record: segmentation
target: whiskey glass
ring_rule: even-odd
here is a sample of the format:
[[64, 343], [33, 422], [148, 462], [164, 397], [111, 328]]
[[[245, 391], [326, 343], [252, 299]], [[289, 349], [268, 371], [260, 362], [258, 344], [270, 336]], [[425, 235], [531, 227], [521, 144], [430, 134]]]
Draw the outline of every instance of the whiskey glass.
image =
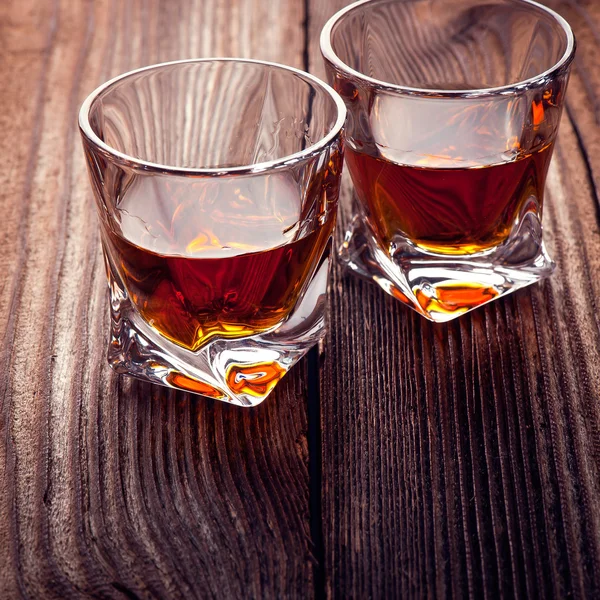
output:
[[86, 161], [96, 204], [110, 293], [111, 332], [107, 360], [117, 372], [244, 406], [256, 405], [264, 399], [295, 362], [324, 335], [331, 238], [335, 222], [343, 157], [342, 130], [347, 110], [338, 94], [319, 79], [291, 67], [253, 60], [220, 58], [172, 62], [148, 67], [119, 76], [96, 89], [82, 104], [79, 121]]
[[339, 254], [350, 270], [379, 284], [384, 290], [432, 321], [444, 322], [551, 274], [554, 267], [542, 240], [542, 212], [545, 181], [557, 133], [575, 49], [575, 39], [567, 22], [552, 10], [526, 0], [362, 0], [339, 11], [326, 24], [319, 40], [329, 80], [345, 101], [348, 111], [346, 130], [346, 161], [354, 185], [353, 220]]

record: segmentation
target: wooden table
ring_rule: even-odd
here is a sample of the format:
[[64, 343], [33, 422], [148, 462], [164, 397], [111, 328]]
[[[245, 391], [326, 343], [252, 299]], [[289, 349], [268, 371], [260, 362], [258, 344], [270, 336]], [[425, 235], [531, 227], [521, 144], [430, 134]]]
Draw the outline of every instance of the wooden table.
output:
[[574, 26], [580, 47], [548, 185], [545, 215], [546, 236], [559, 268], [553, 278], [443, 326], [432, 325], [370, 285], [334, 271], [331, 298], [331, 328], [323, 347], [296, 366], [273, 395], [258, 408], [245, 410], [115, 376], [104, 359], [108, 325], [106, 287], [96, 220], [76, 126], [76, 114], [83, 97], [104, 80], [138, 66], [180, 58], [221, 55], [272, 59], [324, 75], [318, 47], [318, 31], [344, 0], [4, 0], [0, 5], [0, 131], [1, 163], [0, 328], [2, 332], [0, 400], [0, 598], [275, 598], [324, 596], [344, 598], [475, 597], [600, 597], [600, 202], [600, 1], [559, 0], [553, 4]]

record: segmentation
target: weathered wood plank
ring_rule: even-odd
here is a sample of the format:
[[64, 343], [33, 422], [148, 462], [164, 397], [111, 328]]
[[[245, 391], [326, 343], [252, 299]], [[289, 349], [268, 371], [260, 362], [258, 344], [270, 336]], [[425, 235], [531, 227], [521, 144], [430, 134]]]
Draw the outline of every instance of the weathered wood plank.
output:
[[[321, 399], [324, 567], [326, 595], [333, 597], [524, 597], [594, 597], [600, 594], [600, 397], [598, 296], [600, 249], [597, 184], [600, 180], [598, 112], [598, 56], [600, 7], [596, 2], [554, 2], [572, 23], [581, 44], [548, 187], [545, 222], [547, 238], [559, 268], [552, 279], [444, 325], [432, 325], [369, 285], [336, 270], [333, 283], [331, 328], [322, 355]], [[324, 77], [317, 36], [326, 19], [347, 2], [310, 2], [310, 69]], [[351, 192], [346, 184], [346, 207]]]
[[302, 67], [304, 5], [296, 2], [260, 3], [255, 0], [168, 2], [159, 0], [15, 2], [9, 0], [0, 7], [0, 37], [4, 45], [0, 73], [5, 82], [0, 100], [3, 157], [2, 188], [0, 319], [3, 373], [0, 395], [0, 590], [1, 598], [150, 597], [305, 597], [312, 592], [312, 551], [310, 539], [305, 365], [299, 365], [271, 399], [257, 410], [247, 411], [115, 377], [106, 365], [105, 348], [108, 329], [106, 287], [95, 216], [76, 127], [77, 108], [87, 93], [107, 78], [145, 64], [194, 56], [235, 55], [267, 58]]
[[[96, 226], [75, 125], [76, 108], [87, 92], [108, 77], [143, 64], [193, 56], [238, 55], [282, 61], [323, 75], [317, 37], [324, 22], [344, 1], [308, 2], [309, 49], [305, 47], [304, 2], [259, 3], [255, 0], [168, 2], [158, 0], [20, 3], [9, 0], [0, 7], [0, 34], [5, 52], [0, 68], [5, 87], [0, 99], [1, 190], [0, 307], [3, 377], [0, 384], [0, 597], [305, 597], [322, 591], [333, 597], [497, 596], [592, 597], [600, 594], [600, 447], [598, 269], [600, 265], [598, 124], [600, 9], [594, 1], [557, 0], [554, 4], [572, 23], [579, 39], [579, 54], [548, 186], [545, 222], [548, 241], [560, 268], [552, 279], [444, 326], [433, 326], [365, 283], [334, 273], [331, 328], [319, 365], [309, 364], [312, 376], [321, 368], [321, 440], [311, 440], [312, 484], [322, 478], [322, 499], [309, 501], [307, 396], [314, 387], [302, 362], [267, 403], [249, 412], [113, 376], [103, 360], [107, 328], [105, 286]], [[313, 563], [325, 559], [313, 575]]]

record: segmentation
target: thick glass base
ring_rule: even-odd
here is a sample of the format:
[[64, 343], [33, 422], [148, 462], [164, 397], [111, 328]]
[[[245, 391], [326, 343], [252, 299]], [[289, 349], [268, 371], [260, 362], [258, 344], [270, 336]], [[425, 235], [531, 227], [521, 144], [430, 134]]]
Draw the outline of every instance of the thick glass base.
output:
[[542, 240], [542, 228], [536, 212], [525, 211], [508, 239], [502, 245], [482, 253], [462, 256], [433, 254], [418, 248], [406, 238], [398, 236], [388, 250], [381, 247], [363, 215], [359, 213], [352, 222], [339, 253], [342, 262], [352, 271], [362, 277], [374, 281], [389, 294], [403, 302], [429, 320], [436, 322], [446, 322], [502, 296], [547, 277], [553, 272], [555, 265], [547, 253]]
[[124, 287], [108, 264], [111, 309], [111, 337], [108, 350], [108, 361], [115, 371], [169, 387], [179, 389], [243, 406], [253, 406], [262, 402], [271, 392], [288, 370], [322, 338], [325, 332], [326, 294], [329, 260], [325, 258], [314, 274], [292, 313], [274, 329], [257, 335], [238, 339], [215, 339], [197, 351], [192, 352], [171, 342], [156, 331], [141, 317], [131, 302]]

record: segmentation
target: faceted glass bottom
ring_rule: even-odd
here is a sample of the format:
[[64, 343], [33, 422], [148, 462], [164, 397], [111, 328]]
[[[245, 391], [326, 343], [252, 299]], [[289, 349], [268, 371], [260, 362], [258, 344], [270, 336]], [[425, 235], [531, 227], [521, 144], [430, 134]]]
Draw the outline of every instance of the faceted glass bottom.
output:
[[111, 337], [108, 350], [108, 362], [115, 371], [158, 384], [229, 402], [241, 406], [255, 406], [264, 400], [293, 365], [324, 336], [327, 302], [326, 293], [330, 258], [324, 258], [292, 311], [285, 320], [269, 331], [257, 335], [236, 339], [214, 339], [195, 352], [175, 344], [153, 329], [140, 315], [129, 299], [125, 288], [107, 260], [111, 309]]
[[446, 322], [489, 302], [547, 277], [553, 272], [555, 265], [547, 253], [542, 240], [542, 227], [537, 212], [525, 211], [516, 222], [508, 239], [501, 245], [476, 255], [439, 255], [422, 250], [405, 238], [396, 236], [390, 249], [382, 249], [359, 206], [355, 206], [355, 216], [339, 252], [340, 259], [351, 271], [364, 278], [373, 281], [389, 294], [401, 301], [432, 322]]

